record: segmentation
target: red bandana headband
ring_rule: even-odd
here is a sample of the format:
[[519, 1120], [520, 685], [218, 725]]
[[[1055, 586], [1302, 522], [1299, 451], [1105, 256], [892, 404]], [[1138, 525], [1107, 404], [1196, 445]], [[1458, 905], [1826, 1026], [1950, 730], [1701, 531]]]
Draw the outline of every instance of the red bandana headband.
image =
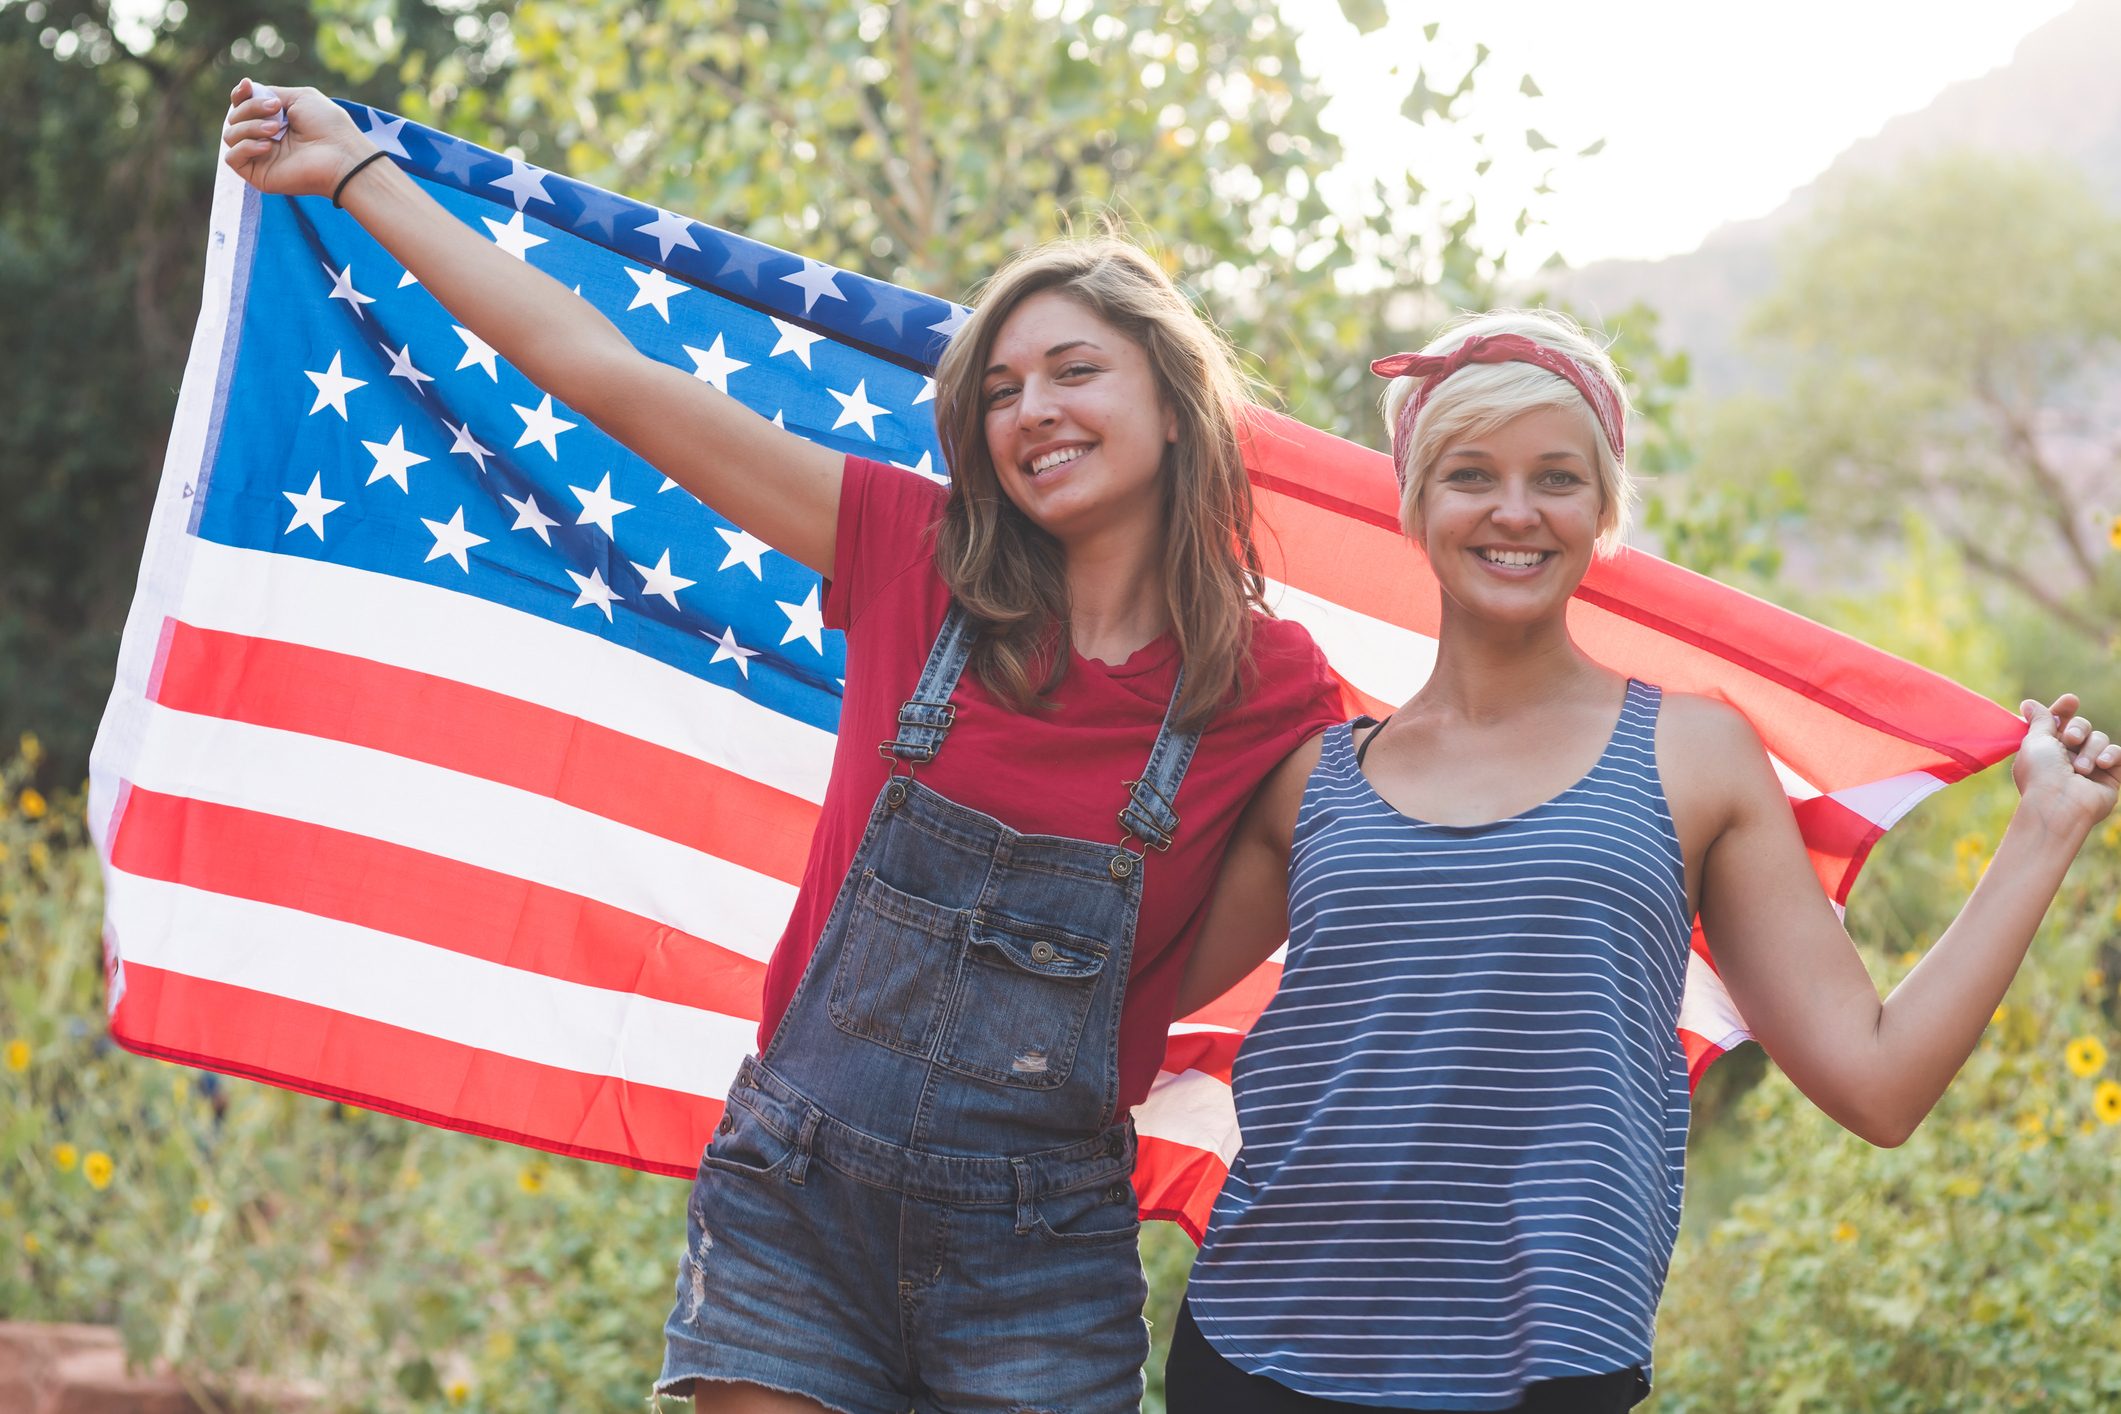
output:
[[1447, 377], [1469, 364], [1529, 363], [1565, 379], [1575, 387], [1592, 411], [1616, 461], [1624, 461], [1623, 416], [1619, 399], [1606, 381], [1576, 359], [1520, 334], [1473, 335], [1447, 354], [1398, 353], [1372, 362], [1371, 372], [1389, 378], [1411, 375], [1424, 380], [1401, 407], [1393, 435], [1393, 463], [1403, 492], [1409, 475], [1404, 459], [1410, 448], [1414, 423], [1431, 395]]

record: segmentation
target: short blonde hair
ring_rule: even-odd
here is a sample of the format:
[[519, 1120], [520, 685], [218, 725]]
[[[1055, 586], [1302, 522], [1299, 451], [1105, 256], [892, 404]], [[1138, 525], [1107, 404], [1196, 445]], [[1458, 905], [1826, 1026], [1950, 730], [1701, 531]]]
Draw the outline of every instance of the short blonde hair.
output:
[[[1582, 417], [1594, 447], [1601, 503], [1597, 551], [1607, 555], [1620, 548], [1636, 498], [1633, 480], [1608, 443], [1582, 393], [1565, 378], [1527, 362], [1466, 364], [1443, 381], [1422, 407], [1403, 447], [1395, 442], [1391, 451], [1404, 471], [1400, 518], [1404, 534], [1418, 543], [1423, 538], [1422, 495], [1444, 448], [1459, 441], [1484, 436], [1527, 412], [1550, 407], [1574, 408]], [[1503, 309], [1465, 315], [1449, 325], [1420, 351], [1426, 354], [1446, 355], [1473, 337], [1514, 333], [1568, 355], [1611, 388], [1624, 419], [1629, 407], [1624, 381], [1602, 343], [1567, 315], [1545, 309]], [[1407, 374], [1390, 381], [1381, 400], [1389, 436], [1407, 402], [1424, 380]]]

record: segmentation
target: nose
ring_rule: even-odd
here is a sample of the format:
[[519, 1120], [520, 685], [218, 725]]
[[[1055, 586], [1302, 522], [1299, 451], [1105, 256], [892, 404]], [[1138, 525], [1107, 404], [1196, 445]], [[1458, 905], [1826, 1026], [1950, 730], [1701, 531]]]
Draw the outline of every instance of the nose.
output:
[[1016, 407], [1020, 427], [1030, 428], [1050, 425], [1058, 419], [1058, 409], [1050, 386], [1041, 378], [1028, 378], [1018, 396]]
[[1523, 530], [1535, 528], [1539, 520], [1539, 511], [1532, 498], [1529, 487], [1515, 480], [1505, 480], [1499, 490], [1490, 516], [1499, 528]]

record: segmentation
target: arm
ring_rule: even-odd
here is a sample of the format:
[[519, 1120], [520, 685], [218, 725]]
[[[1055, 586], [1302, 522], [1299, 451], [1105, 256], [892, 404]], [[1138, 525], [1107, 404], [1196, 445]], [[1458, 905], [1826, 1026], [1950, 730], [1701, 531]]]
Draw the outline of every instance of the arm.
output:
[[1216, 999], [1256, 969], [1287, 937], [1288, 871], [1295, 821], [1306, 783], [1320, 756], [1320, 738], [1315, 736], [1292, 751], [1256, 791], [1234, 831], [1211, 895], [1207, 914], [1181, 980], [1174, 1016], [1184, 1018]]
[[[594, 307], [524, 261], [517, 260], [452, 217], [394, 164], [375, 162], [344, 187], [342, 205], [455, 316], [543, 390], [551, 393], [721, 514], [819, 573], [831, 573], [842, 465], [841, 456], [784, 431], [711, 386], [642, 354]], [[291, 88], [260, 98], [247, 78], [236, 86], [224, 138], [227, 164], [261, 192], [329, 196], [352, 166], [376, 149], [336, 104], [314, 89]], [[288, 123], [283, 141], [270, 141], [283, 109]]]
[[1672, 802], [1683, 833], [1708, 840], [1697, 870], [1701, 921], [1733, 1000], [1773, 1059], [1808, 1098], [1839, 1123], [1874, 1144], [1897, 1146], [1921, 1123], [1971, 1053], [2018, 967], [2071, 861], [2092, 829], [2114, 806], [2121, 751], [2075, 715], [2076, 700], [2065, 696], [2052, 710], [2025, 703], [2030, 725], [2013, 772], [2023, 798], [1983, 879], [1948, 930], [1882, 1003], [1858, 955], [1816, 882], [1785, 796], [1749, 723], [1722, 705], [1687, 698], [1674, 724]]

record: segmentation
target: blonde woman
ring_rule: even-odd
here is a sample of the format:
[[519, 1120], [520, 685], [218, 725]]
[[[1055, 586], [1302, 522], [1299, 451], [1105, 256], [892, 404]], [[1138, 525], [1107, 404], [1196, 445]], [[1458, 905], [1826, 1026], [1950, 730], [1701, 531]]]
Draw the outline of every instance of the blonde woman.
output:
[[523, 372], [733, 522], [829, 578], [825, 620], [848, 634], [847, 681], [835, 763], [793, 915], [768, 968], [760, 1055], [745, 1062], [697, 1178], [659, 1391], [715, 1411], [1134, 1410], [1146, 1351], [1129, 1112], [1154, 1080], [1182, 969], [1219, 856], [1250, 794], [1277, 761], [1337, 716], [1338, 689], [1305, 632], [1262, 613], [1249, 487], [1236, 447], [1240, 386], [1225, 348], [1152, 260], [1118, 240], [1061, 244], [1032, 251], [992, 279], [937, 370], [936, 407], [951, 487], [800, 441], [694, 378], [642, 356], [589, 305], [449, 217], [315, 90], [258, 91], [247, 80], [233, 92], [225, 160], [260, 191], [335, 197], [465, 325]]
[[1986, 875], [1944, 937], [1883, 1003], [1816, 881], [1776, 774], [1749, 723], [1725, 705], [1626, 679], [1586, 658], [1570, 638], [1566, 608], [1593, 557], [1619, 542], [1629, 504], [1622, 383], [1601, 347], [1566, 319], [1540, 312], [1495, 312], [1460, 323], [1419, 353], [1380, 360], [1406, 535], [1425, 551], [1443, 595], [1435, 672], [1388, 720], [1337, 726], [1278, 769], [1241, 823], [1180, 999], [1181, 1014], [1215, 997], [1288, 935], [1281, 988], [1238, 1054], [1232, 1083], [1245, 1140], [1197, 1258], [1167, 1378], [1172, 1414], [1386, 1409], [1603, 1411], [1628, 1409], [1647, 1392], [1655, 1309], [1679, 1222], [1689, 1102], [1676, 1021], [1692, 919], [1699, 914], [1732, 997], [1780, 1068], [1827, 1114], [1875, 1144], [1898, 1145], [1921, 1122], [1979, 1039], [2073, 856], [2115, 801], [2121, 751], [2077, 713], [2075, 697], [2023, 705], [2029, 727], [2013, 771], [2022, 801]]

